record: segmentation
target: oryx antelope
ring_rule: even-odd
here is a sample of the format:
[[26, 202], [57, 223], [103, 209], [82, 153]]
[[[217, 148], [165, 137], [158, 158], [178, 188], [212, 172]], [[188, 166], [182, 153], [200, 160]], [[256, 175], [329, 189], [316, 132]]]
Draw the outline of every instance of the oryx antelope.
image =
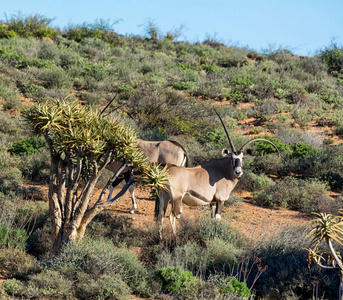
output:
[[174, 234], [176, 233], [176, 228], [175, 221], [180, 215], [180, 206], [183, 203], [189, 206], [215, 205], [215, 210], [211, 215], [217, 219], [221, 219], [221, 212], [225, 202], [238, 182], [243, 173], [243, 152], [246, 146], [257, 141], [264, 141], [271, 144], [279, 151], [275, 144], [265, 139], [257, 138], [246, 142], [237, 152], [234, 146], [220, 115], [216, 112], [223, 126], [229, 141], [232, 150], [231, 154], [226, 148], [222, 152], [224, 157], [220, 159], [212, 159], [200, 165], [190, 168], [175, 166], [171, 166], [167, 169], [169, 175], [165, 189], [160, 189], [155, 208], [155, 217], [161, 237], [162, 233], [162, 226], [168, 203], [171, 202], [170, 220]]
[[[188, 157], [187, 152], [183, 146], [178, 143], [174, 141], [151, 141], [139, 140], [139, 146], [145, 154], [149, 161], [154, 163], [158, 163], [164, 165], [189, 166], [189, 161]], [[111, 199], [114, 188], [116, 186], [124, 179], [127, 183], [130, 178], [131, 168], [127, 167], [122, 172], [122, 176], [115, 181], [114, 182], [110, 189], [108, 199]], [[137, 207], [136, 200], [134, 194], [134, 188], [132, 184], [129, 188], [131, 194], [132, 202], [132, 208], [130, 209], [130, 213], [134, 213], [134, 211]], [[109, 164], [106, 168], [114, 173], [123, 165], [119, 162], [114, 162]]]

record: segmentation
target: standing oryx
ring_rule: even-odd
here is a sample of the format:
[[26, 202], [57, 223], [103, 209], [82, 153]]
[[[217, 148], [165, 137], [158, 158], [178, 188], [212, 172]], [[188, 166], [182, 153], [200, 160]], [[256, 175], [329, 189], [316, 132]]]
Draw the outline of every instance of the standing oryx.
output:
[[226, 148], [222, 152], [224, 157], [220, 159], [213, 159], [195, 167], [191, 168], [172, 166], [168, 168], [168, 180], [165, 189], [160, 189], [159, 194], [155, 208], [155, 218], [159, 227], [160, 237], [162, 234], [162, 225], [168, 203], [171, 202], [171, 207], [170, 220], [174, 234], [176, 231], [175, 220], [179, 217], [180, 213], [179, 209], [181, 204], [184, 203], [189, 206], [216, 205], [215, 210], [215, 218], [220, 219], [222, 210], [224, 203], [229, 197], [232, 191], [238, 182], [243, 173], [242, 165], [243, 163], [243, 152], [246, 146], [256, 141], [264, 141], [271, 144], [279, 151], [277, 147], [271, 142], [265, 139], [257, 138], [247, 142], [237, 152], [234, 146], [223, 122], [218, 113], [216, 112], [219, 117], [228, 138], [232, 150], [231, 154]]
[[[151, 141], [139, 140], [139, 146], [146, 156], [150, 162], [157, 163], [164, 165], [189, 166], [189, 161], [188, 157], [187, 152], [183, 146], [178, 143], [174, 141]], [[110, 189], [108, 199], [111, 199], [114, 188], [116, 186], [124, 179], [127, 183], [130, 178], [131, 168], [128, 167], [122, 171], [122, 176], [115, 181], [114, 182]], [[132, 202], [132, 208], [130, 209], [130, 213], [133, 213], [137, 206], [134, 194], [134, 188], [132, 184], [129, 188], [131, 194]], [[115, 173], [123, 164], [119, 162], [114, 162], [110, 164], [105, 168]]]

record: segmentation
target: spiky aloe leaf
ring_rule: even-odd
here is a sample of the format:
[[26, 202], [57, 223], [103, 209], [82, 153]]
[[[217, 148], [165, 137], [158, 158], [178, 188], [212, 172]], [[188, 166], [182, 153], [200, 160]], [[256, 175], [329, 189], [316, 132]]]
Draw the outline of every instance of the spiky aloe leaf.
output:
[[337, 242], [343, 246], [343, 222], [342, 217], [336, 216], [331, 215], [333, 214], [321, 213], [313, 213], [318, 216], [312, 221], [313, 225], [313, 229], [310, 232], [307, 237], [313, 236], [312, 240], [312, 244], [318, 244], [324, 240], [330, 239]]
[[51, 99], [42, 104], [41, 104], [33, 108], [28, 109], [23, 112], [23, 116], [33, 124], [34, 129], [36, 133], [41, 134], [46, 131], [50, 131], [54, 129], [57, 130], [62, 130], [66, 128], [64, 122], [63, 111], [60, 106], [56, 105], [56, 101]]
[[158, 164], [154, 164], [149, 162], [145, 168], [143, 170], [144, 178], [148, 183], [151, 186], [157, 189], [164, 189], [168, 179], [167, 165], [163, 168], [161, 168]]
[[92, 166], [90, 158], [94, 159], [107, 153], [112, 153], [111, 161], [126, 161], [133, 164], [137, 168], [141, 170], [145, 178], [149, 183], [157, 188], [163, 186], [166, 179], [166, 169], [160, 169], [155, 165], [148, 163], [147, 158], [138, 146], [138, 140], [134, 131], [130, 128], [126, 126], [118, 119], [102, 116], [88, 106], [82, 105], [80, 102], [63, 100], [50, 99], [43, 103], [37, 105], [37, 106], [30, 108], [23, 113], [24, 117], [33, 124], [36, 133], [41, 134], [48, 134], [52, 146], [57, 153], [63, 153], [71, 159], [74, 157], [82, 157], [87, 160], [87, 164], [83, 164], [83, 166]]

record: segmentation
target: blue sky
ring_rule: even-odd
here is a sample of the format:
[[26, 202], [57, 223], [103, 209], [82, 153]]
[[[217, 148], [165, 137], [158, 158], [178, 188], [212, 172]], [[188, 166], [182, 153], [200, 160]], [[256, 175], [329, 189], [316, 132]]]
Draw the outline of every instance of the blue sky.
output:
[[280, 47], [290, 49], [294, 53], [300, 55], [314, 55], [319, 50], [330, 45], [333, 38], [338, 45], [343, 45], [343, 0], [337, 0], [211, 0], [176, 0], [172, 1], [154, 0], [91, 0], [78, 1], [74, 0], [1, 0], [0, 19], [5, 21], [5, 15], [10, 16], [19, 12], [25, 15], [38, 13], [50, 18], [55, 18], [52, 25], [63, 29], [69, 24], [77, 25], [86, 22], [91, 23], [98, 19], [116, 21], [121, 20], [113, 28], [119, 34], [133, 34], [144, 36], [146, 32], [144, 27], [150, 19], [160, 30], [164, 34], [173, 29], [184, 26], [180, 40], [185, 40], [191, 42], [203, 42], [206, 38], [210, 37], [226, 44], [242, 47], [246, 46], [259, 52], [271, 47], [276, 49]]

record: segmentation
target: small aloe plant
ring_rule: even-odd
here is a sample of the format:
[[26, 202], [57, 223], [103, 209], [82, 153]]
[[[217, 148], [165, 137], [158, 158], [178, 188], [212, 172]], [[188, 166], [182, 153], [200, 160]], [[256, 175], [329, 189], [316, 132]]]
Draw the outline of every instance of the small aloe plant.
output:
[[[334, 270], [338, 272], [340, 278], [339, 291], [339, 300], [343, 300], [343, 265], [342, 258], [339, 252], [334, 249], [333, 243], [334, 241], [343, 246], [343, 216], [339, 216], [335, 216], [331, 214], [321, 213], [313, 213], [317, 216], [312, 222], [313, 226], [310, 232], [306, 237], [312, 237], [312, 243], [313, 249], [308, 249], [308, 261], [310, 265], [313, 262], [319, 266], [324, 269], [330, 270]], [[319, 249], [319, 245], [324, 242], [328, 248], [328, 250]], [[343, 214], [343, 209], [339, 210], [341, 215]]]

